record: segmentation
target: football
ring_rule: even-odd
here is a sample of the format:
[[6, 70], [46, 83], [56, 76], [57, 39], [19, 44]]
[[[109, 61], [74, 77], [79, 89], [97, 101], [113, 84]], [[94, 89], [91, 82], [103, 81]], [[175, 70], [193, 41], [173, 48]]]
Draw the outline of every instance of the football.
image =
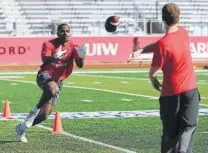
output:
[[117, 29], [119, 25], [119, 17], [115, 16], [111, 16], [107, 18], [105, 22], [105, 30], [108, 32], [115, 32]]

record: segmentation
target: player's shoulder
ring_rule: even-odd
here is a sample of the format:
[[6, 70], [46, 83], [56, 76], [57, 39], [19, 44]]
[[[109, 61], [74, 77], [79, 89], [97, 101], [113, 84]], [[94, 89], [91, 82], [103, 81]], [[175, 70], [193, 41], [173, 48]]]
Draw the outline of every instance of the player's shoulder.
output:
[[179, 30], [180, 34], [187, 36], [189, 36], [188, 30], [184, 27], [183, 26], [179, 26]]
[[43, 45], [50, 47], [53, 47], [57, 45], [57, 39], [55, 38], [44, 42], [43, 41]]
[[57, 39], [58, 38], [55, 38], [50, 40], [46, 43], [53, 45], [51, 46], [54, 46], [58, 44]]
[[71, 49], [72, 48], [78, 47], [77, 43], [76, 45], [72, 40], [69, 40], [68, 43]]
[[178, 31], [174, 32], [175, 33], [170, 33], [166, 34], [158, 40], [158, 44], [162, 46], [163, 45], [169, 44], [172, 40], [174, 38], [172, 37], [173, 35], [175, 40], [175, 36], [180, 37], [186, 33], [187, 32], [185, 28], [181, 26], [178, 26]]
[[157, 45], [159, 46], [163, 46], [165, 43], [166, 45], [167, 39], [166, 35], [164, 36], [157, 41]]
[[74, 42], [70, 39], [69, 41], [68, 39], [68, 44], [72, 46], [74, 46]]
[[185, 27], [181, 26], [178, 26], [180, 33], [181, 31], [184, 32], [188, 32]]
[[169, 48], [170, 42], [170, 38], [166, 35], [164, 36], [160, 39], [157, 41], [157, 49], [158, 47], [161, 51], [161, 48], [163, 50], [167, 50], [165, 49]]

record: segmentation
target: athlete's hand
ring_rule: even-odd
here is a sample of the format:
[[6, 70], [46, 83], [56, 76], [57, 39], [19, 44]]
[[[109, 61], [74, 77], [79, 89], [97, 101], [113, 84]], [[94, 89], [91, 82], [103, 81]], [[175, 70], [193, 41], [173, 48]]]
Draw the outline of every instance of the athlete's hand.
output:
[[52, 56], [56, 59], [60, 59], [64, 53], [65, 54], [67, 51], [68, 50], [63, 50], [62, 52], [62, 45], [60, 45], [57, 49], [55, 54]]
[[76, 49], [78, 53], [80, 58], [84, 58], [86, 54], [87, 49], [86, 44], [82, 44], [82, 47], [75, 47], [75, 49]]
[[132, 62], [130, 61], [134, 60], [139, 57], [143, 50], [144, 49], [140, 49], [136, 51], [131, 54], [130, 55], [128, 61], [127, 59], [127, 63]]
[[161, 91], [161, 87], [162, 87], [161, 83], [157, 80], [157, 78], [151, 80], [152, 85], [156, 90]]

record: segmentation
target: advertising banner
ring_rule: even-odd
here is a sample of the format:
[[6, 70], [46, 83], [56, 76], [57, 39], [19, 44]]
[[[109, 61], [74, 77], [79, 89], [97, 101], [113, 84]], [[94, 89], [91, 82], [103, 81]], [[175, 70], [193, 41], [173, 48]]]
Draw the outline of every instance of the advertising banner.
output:
[[[87, 51], [86, 62], [126, 62], [133, 51], [137, 49], [142, 48], [147, 45], [156, 41], [162, 37], [160, 36], [140, 36], [136, 37], [130, 36], [111, 36], [107, 37], [72, 37], [72, 41], [76, 44], [80, 45], [85, 42], [87, 46]], [[53, 39], [53, 37], [10, 37], [6, 38], [0, 38], [0, 64], [41, 64], [41, 50], [43, 42]], [[202, 60], [204, 61], [208, 60], [208, 37], [200, 36], [202, 37], [190, 37], [190, 50], [192, 54], [193, 60]], [[138, 60], [146, 60], [151, 61], [152, 57], [152, 53], [148, 54], [143, 54], [138, 57]]]

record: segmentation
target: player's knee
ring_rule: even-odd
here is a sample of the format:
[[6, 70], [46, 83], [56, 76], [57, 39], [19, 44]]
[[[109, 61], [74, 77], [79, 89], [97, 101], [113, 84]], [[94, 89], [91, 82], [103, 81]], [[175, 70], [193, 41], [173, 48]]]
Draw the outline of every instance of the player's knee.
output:
[[47, 119], [48, 117], [52, 112], [53, 108], [51, 104], [46, 104], [42, 106], [40, 110], [40, 113], [43, 118]]
[[55, 86], [54, 87], [50, 89], [52, 96], [56, 96], [59, 92], [59, 87], [57, 85]]
[[43, 112], [41, 115], [44, 120], [48, 118], [50, 114], [49, 112]]
[[59, 88], [57, 84], [58, 83], [56, 83], [53, 81], [47, 83], [46, 91], [50, 94], [52, 95], [50, 96], [56, 96], [59, 92]]

